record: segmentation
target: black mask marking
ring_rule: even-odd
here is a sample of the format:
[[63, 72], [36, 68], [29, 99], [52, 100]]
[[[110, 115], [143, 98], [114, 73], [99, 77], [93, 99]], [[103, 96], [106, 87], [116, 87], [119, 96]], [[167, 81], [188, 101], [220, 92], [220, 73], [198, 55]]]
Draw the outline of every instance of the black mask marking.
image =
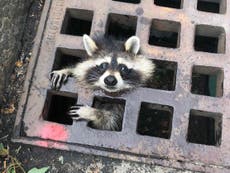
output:
[[115, 70], [116, 69], [118, 64], [117, 61], [117, 55], [115, 54], [113, 54], [110, 65], [111, 65], [111, 69]]

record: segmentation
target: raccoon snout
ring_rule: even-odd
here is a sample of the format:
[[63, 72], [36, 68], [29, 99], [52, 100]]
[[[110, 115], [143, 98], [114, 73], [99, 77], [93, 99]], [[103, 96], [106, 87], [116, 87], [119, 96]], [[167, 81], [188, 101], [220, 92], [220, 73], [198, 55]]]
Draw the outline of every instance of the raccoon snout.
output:
[[115, 86], [116, 85], [118, 81], [117, 80], [114, 76], [110, 75], [108, 76], [104, 79], [104, 83], [109, 86]]

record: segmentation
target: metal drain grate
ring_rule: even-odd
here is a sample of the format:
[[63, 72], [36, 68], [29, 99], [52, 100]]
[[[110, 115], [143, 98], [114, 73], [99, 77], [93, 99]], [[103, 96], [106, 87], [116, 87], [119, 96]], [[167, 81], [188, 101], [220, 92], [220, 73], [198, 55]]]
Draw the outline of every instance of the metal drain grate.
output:
[[[25, 92], [22, 97], [15, 126], [14, 141], [36, 145], [76, 151], [145, 162], [180, 168], [209, 172], [229, 172], [230, 162], [230, 136], [229, 132], [230, 122], [230, 49], [230, 27], [229, 23], [230, 13], [228, 9], [230, 2], [223, 0], [179, 0], [173, 1], [155, 0], [99, 0], [95, 1], [77, 0], [47, 0], [36, 39], [33, 55], [25, 84]], [[154, 80], [145, 88], [140, 88], [128, 94], [123, 95], [117, 98], [111, 98], [98, 91], [93, 93], [78, 87], [74, 80], [70, 78], [69, 82], [58, 91], [50, 90], [50, 83], [48, 79], [48, 73], [53, 69], [58, 69], [72, 62], [80, 62], [84, 57], [85, 53], [83, 49], [82, 38], [82, 33], [112, 35], [117, 39], [121, 32], [125, 38], [135, 34], [140, 37], [142, 45], [142, 51], [156, 63], [157, 67], [156, 73], [159, 78]], [[100, 102], [102, 98], [109, 103], [120, 104], [125, 107], [122, 127], [121, 131], [104, 131], [92, 128], [84, 122], [73, 122], [65, 116], [66, 109], [75, 102], [94, 106], [96, 102]], [[166, 69], [163, 74], [161, 69]]]

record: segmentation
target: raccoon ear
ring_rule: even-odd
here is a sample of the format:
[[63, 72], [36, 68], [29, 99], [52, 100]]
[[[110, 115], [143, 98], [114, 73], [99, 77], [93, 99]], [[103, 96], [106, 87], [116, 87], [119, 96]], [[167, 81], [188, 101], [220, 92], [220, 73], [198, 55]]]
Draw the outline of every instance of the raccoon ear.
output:
[[125, 50], [128, 52], [130, 52], [134, 54], [137, 54], [140, 48], [140, 40], [137, 36], [133, 36], [129, 38], [125, 43]]
[[83, 41], [84, 47], [88, 55], [91, 56], [97, 51], [98, 47], [97, 48], [96, 44], [93, 39], [92, 39], [86, 34], [84, 34], [83, 37]]

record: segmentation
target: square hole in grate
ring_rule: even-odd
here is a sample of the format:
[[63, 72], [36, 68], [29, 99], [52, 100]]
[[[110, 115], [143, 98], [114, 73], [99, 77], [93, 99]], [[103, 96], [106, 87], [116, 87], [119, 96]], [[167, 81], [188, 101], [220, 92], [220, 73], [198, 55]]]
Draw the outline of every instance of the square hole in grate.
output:
[[155, 104], [143, 102], [141, 104], [141, 108], [139, 114], [137, 129], [137, 133], [141, 135], [144, 135], [157, 137], [169, 139], [171, 134], [172, 125], [173, 111], [173, 107], [165, 105]]
[[181, 9], [183, 5], [183, 0], [154, 0], [154, 4], [160, 6], [168, 7], [173, 8]]
[[63, 48], [57, 48], [55, 56], [55, 60], [53, 66], [53, 70], [58, 70], [67, 67], [72, 66], [80, 62], [86, 57], [86, 53], [85, 50], [74, 50]]
[[105, 36], [106, 34], [107, 38], [108, 36], [112, 36], [114, 39], [123, 41], [134, 35], [135, 35], [136, 31], [137, 19], [138, 18], [134, 16], [124, 15], [110, 13], [108, 17], [107, 24], [106, 30], [107, 29]]
[[[106, 97], [97, 97], [99, 96], [95, 97], [93, 103], [93, 107], [99, 110], [110, 111], [108, 112], [115, 114], [112, 116], [116, 117], [115, 116], [119, 118], [115, 121], [118, 122], [116, 128], [112, 131], [121, 131], [122, 129], [123, 116], [125, 108], [125, 100], [112, 98]], [[94, 125], [92, 125], [94, 124], [90, 122], [89, 121], [88, 126], [92, 128], [97, 129], [103, 130], [103, 128], [99, 128]], [[103, 124], [104, 126], [106, 123], [106, 121], [104, 121]], [[100, 116], [99, 118], [101, 118]]]
[[140, 3], [141, 0], [112, 0], [115, 1], [124, 2], [128, 3], [132, 3], [136, 4]]
[[176, 81], [177, 67], [177, 63], [175, 62], [159, 60], [153, 60], [154, 64], [156, 65], [154, 75], [147, 83], [146, 87], [150, 88], [166, 90], [175, 90]]
[[77, 9], [67, 9], [62, 27], [61, 32], [62, 34], [66, 34], [78, 36], [82, 36], [84, 34], [88, 34], [89, 36], [91, 29], [92, 21], [93, 17], [93, 13], [92, 11]]
[[180, 36], [181, 24], [177, 22], [172, 21], [164, 20], [153, 19], [152, 22], [150, 30], [149, 44], [152, 45], [165, 47], [172, 48], [178, 48], [180, 44]]
[[77, 103], [77, 95], [72, 93], [62, 92], [55, 91], [51, 90], [48, 90], [47, 95], [47, 96], [43, 110], [42, 117], [43, 115], [44, 120], [45, 120], [62, 124], [71, 125], [73, 124], [73, 120], [71, 118], [67, 113], [69, 108]]
[[224, 28], [215, 26], [203, 25], [197, 25], [196, 27], [195, 36], [195, 40], [194, 47], [196, 51], [200, 51], [214, 53], [225, 53], [226, 40], [226, 36]]
[[197, 7], [198, 10], [208, 12], [217, 13], [224, 14], [226, 11], [226, 0], [198, 0]]
[[200, 144], [210, 145], [219, 146], [221, 142], [222, 124], [222, 115], [219, 113], [215, 113], [202, 111], [196, 110], [191, 110], [190, 112], [189, 123], [187, 139], [188, 142]]
[[192, 72], [192, 84], [191, 91], [193, 94], [206, 95], [206, 96], [219, 97], [223, 96], [223, 84], [224, 74], [222, 69], [221, 68], [213, 67], [198, 66], [194, 66]]

